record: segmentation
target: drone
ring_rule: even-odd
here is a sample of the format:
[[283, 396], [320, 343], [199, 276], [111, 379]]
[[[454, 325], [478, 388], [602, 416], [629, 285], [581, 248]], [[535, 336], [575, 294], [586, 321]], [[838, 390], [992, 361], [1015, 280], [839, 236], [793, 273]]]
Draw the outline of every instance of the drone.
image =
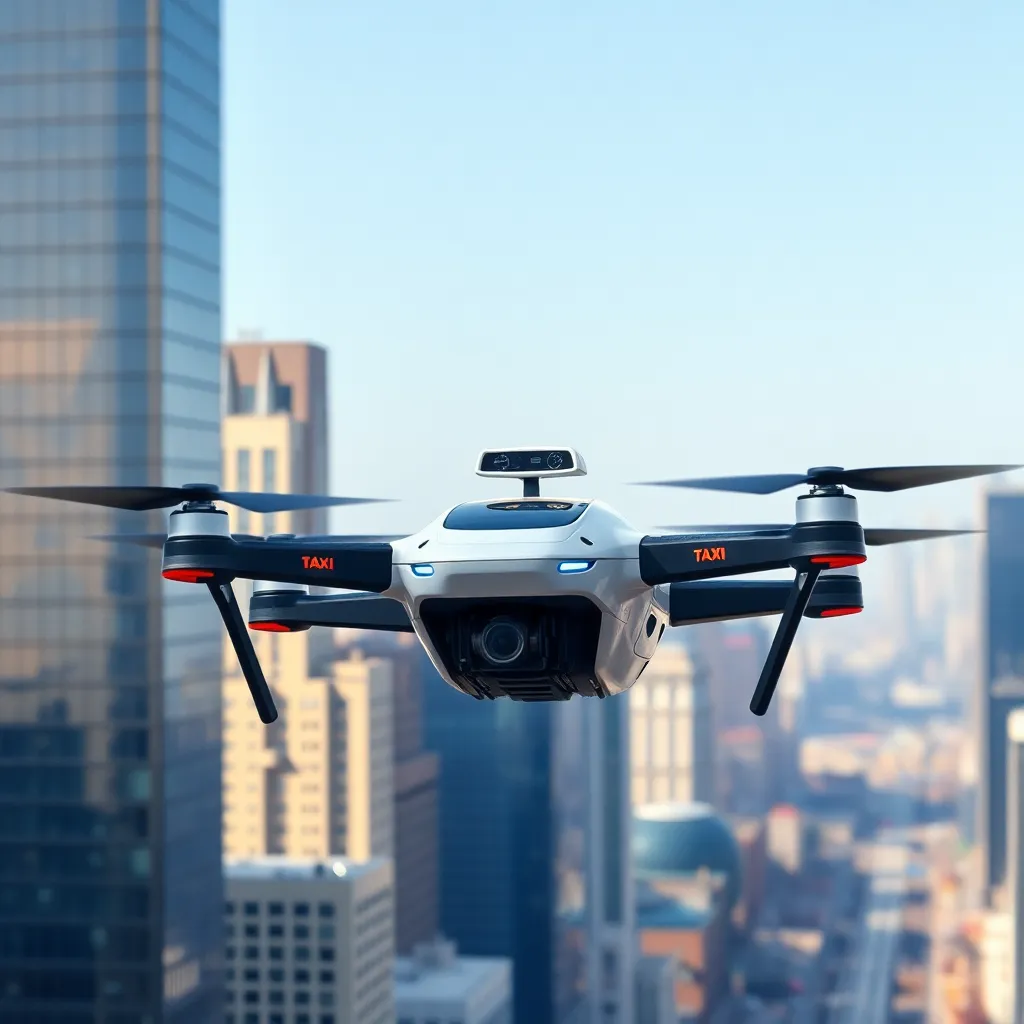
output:
[[[824, 619], [856, 613], [864, 607], [857, 566], [866, 561], [868, 547], [963, 534], [965, 530], [864, 529], [853, 490], [889, 492], [1020, 469], [1003, 465], [858, 469], [818, 466], [807, 473], [662, 481], [652, 484], [765, 495], [805, 484], [792, 524], [665, 527], [673, 532], [646, 535], [600, 500], [540, 497], [541, 480], [586, 475], [585, 461], [573, 447], [485, 449], [476, 463], [479, 477], [520, 480], [522, 493], [517, 497], [459, 503], [412, 535], [231, 535], [224, 503], [263, 513], [372, 502], [376, 499], [223, 491], [211, 483], [173, 487], [67, 487], [13, 488], [13, 493], [135, 511], [171, 508], [168, 534], [108, 535], [103, 538], [161, 548], [163, 578], [208, 588], [222, 618], [260, 718], [269, 725], [278, 713], [247, 630], [292, 633], [318, 626], [415, 633], [444, 682], [476, 700], [564, 701], [575, 695], [604, 698], [627, 691], [646, 669], [667, 627], [771, 615], [782, 615], [749, 705], [754, 715], [765, 716], [802, 618]], [[254, 581], [246, 624], [231, 586], [234, 579]], [[793, 580], [734, 578], [788, 568]]]

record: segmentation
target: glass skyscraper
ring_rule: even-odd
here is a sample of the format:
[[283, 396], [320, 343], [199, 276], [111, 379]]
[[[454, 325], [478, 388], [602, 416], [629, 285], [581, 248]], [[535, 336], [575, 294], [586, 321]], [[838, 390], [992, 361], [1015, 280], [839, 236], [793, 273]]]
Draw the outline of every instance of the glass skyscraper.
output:
[[573, 1014], [585, 998], [585, 930], [580, 927], [587, 893], [585, 883], [587, 791], [583, 770], [580, 699], [563, 704], [472, 700], [434, 677], [428, 679], [424, 697], [427, 746], [437, 751], [440, 759], [440, 929], [465, 955], [501, 956], [513, 959], [515, 1024], [556, 1024], [581, 1019]]
[[[206, 590], [162, 581], [154, 553], [89, 539], [99, 533], [165, 529], [162, 514], [127, 514], [6, 495], [0, 497], [0, 1019], [6, 1024], [199, 1024], [223, 1020], [219, 669], [221, 636]], [[1, 0], [0, 5], [0, 487], [64, 484], [173, 484], [220, 480], [220, 13], [218, 0]]]
[[981, 769], [979, 811], [979, 839], [983, 847], [986, 885], [991, 889], [1005, 884], [1007, 871], [1007, 723], [1012, 709], [1024, 704], [1024, 493], [991, 494], [988, 499], [987, 547], [985, 591], [985, 664], [980, 705], [981, 733], [979, 747]]

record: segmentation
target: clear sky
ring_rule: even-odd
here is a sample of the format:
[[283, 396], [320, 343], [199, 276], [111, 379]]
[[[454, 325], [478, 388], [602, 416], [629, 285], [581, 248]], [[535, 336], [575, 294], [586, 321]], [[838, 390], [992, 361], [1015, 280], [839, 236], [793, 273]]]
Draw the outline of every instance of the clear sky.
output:
[[[585, 494], [605, 498], [642, 525], [715, 520], [776, 521], [791, 517], [795, 491], [764, 499], [630, 488], [629, 481], [714, 473], [799, 471], [820, 463], [850, 466], [943, 462], [1024, 462], [1024, 3], [868, 2], [450, 2], [225, 0], [225, 332], [317, 340], [331, 348], [332, 484], [336, 492], [402, 498], [381, 512], [346, 511], [336, 526], [414, 529], [455, 501], [489, 494], [471, 470], [483, 446], [552, 443], [576, 445], [590, 464]], [[861, 497], [867, 525], [955, 524], [976, 517], [975, 484], [890, 496]]]

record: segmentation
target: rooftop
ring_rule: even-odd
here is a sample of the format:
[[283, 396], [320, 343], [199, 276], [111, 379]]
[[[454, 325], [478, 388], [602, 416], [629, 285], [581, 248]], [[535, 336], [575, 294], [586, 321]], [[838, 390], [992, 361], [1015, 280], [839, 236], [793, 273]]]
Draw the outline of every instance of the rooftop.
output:
[[344, 858], [298, 858], [282, 856], [264, 856], [262, 857], [230, 858], [224, 860], [224, 874], [227, 879], [290, 879], [294, 880], [353, 879], [372, 873], [386, 863], [383, 859], [377, 858], [366, 861], [356, 861]]
[[403, 1001], [448, 1003], [464, 999], [480, 989], [491, 987], [495, 979], [502, 976], [511, 993], [511, 960], [504, 958], [474, 957], [457, 956], [453, 943], [435, 942], [416, 947], [413, 956], [395, 958], [395, 1002], [400, 1006]]

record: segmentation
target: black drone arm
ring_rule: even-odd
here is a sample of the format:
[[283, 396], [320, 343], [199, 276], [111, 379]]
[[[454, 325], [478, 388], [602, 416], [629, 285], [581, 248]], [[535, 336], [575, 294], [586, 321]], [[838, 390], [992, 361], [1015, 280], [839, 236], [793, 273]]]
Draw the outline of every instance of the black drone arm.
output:
[[392, 585], [392, 549], [389, 543], [317, 540], [313, 542], [289, 539], [240, 539], [218, 536], [170, 536], [165, 543], [163, 557], [163, 573], [166, 578], [202, 582], [210, 579], [237, 578], [381, 593]]
[[641, 539], [639, 554], [640, 575], [647, 585], [692, 581], [784, 568], [790, 564], [794, 549], [790, 530], [746, 535], [735, 534], [707, 534], [648, 536]]
[[[865, 560], [865, 537], [858, 522], [800, 522], [787, 529], [772, 529], [717, 535], [713, 533], [644, 537], [640, 543], [639, 560], [640, 575], [648, 585], [670, 584], [670, 621], [676, 624], [695, 620], [688, 616], [701, 615], [696, 621], [737, 617], [736, 610], [751, 616], [783, 613], [749, 708], [756, 716], [766, 714], [802, 617], [808, 613], [815, 585], [822, 570], [854, 565]], [[703, 610], [699, 598], [682, 586], [716, 578], [778, 569], [788, 567], [796, 569], [795, 579], [782, 590], [774, 581], [755, 581], [751, 587], [705, 588]], [[829, 613], [819, 608], [816, 615]]]
[[309, 595], [294, 591], [265, 591], [253, 594], [249, 607], [249, 625], [251, 629], [278, 632], [291, 632], [304, 630], [314, 626], [323, 626], [395, 632], [413, 632], [413, 627], [404, 606], [399, 601], [374, 593], [364, 593], [333, 595]]
[[[670, 625], [677, 626], [782, 614], [794, 583], [786, 580], [743, 580], [727, 579], [674, 583], [669, 586]], [[809, 618], [826, 618], [857, 613], [863, 609], [862, 587], [859, 578], [852, 574], [819, 577], [803, 615]]]

